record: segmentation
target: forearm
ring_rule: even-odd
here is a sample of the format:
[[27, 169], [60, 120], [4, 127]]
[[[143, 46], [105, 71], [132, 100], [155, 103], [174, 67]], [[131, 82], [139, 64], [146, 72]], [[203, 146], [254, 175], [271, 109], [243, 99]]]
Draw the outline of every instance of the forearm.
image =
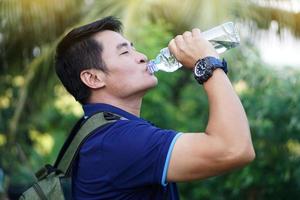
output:
[[238, 151], [249, 146], [252, 148], [252, 145], [249, 127], [247, 118], [243, 107], [228, 78], [224, 72], [220, 68], [214, 71], [213, 76], [204, 84], [204, 88], [208, 96], [209, 104], [210, 108], [209, 113], [209, 119], [206, 131], [207, 134], [213, 136], [220, 141], [226, 146]]

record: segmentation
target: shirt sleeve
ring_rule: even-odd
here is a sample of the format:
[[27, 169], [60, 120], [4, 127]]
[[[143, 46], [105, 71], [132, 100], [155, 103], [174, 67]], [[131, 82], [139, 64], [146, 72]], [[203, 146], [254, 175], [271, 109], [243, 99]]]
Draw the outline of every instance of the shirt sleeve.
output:
[[177, 139], [181, 134], [172, 130], [166, 130], [155, 127], [146, 122], [134, 121], [123, 121], [116, 124], [112, 133], [106, 135], [102, 143], [102, 151], [110, 153], [110, 157], [109, 164], [111, 168], [110, 173], [111, 178], [113, 179], [116, 186], [125, 185], [131, 187], [135, 187], [152, 184], [160, 184], [166, 187], [167, 183], [166, 179], [167, 177], [167, 172], [172, 151], [172, 150]]

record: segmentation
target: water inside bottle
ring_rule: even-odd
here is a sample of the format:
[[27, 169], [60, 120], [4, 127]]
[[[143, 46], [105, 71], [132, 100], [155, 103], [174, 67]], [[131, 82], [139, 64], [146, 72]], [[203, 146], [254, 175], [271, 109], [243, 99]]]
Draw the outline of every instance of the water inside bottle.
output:
[[210, 41], [218, 53], [220, 54], [231, 48], [233, 48], [239, 45], [239, 42], [228, 41], [220, 40], [210, 40]]
[[161, 70], [168, 72], [172, 72], [175, 71], [182, 66], [176, 59], [173, 55], [172, 56], [167, 48], [163, 48], [165, 49], [162, 49], [159, 55], [155, 58], [154, 62], [157, 66], [158, 69]]

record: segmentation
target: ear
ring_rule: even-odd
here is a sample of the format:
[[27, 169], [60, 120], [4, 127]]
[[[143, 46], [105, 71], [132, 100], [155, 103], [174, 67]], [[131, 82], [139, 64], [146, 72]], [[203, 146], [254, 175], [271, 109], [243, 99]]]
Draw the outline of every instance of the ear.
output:
[[105, 85], [105, 74], [101, 70], [93, 69], [89, 69], [81, 71], [80, 76], [81, 79], [84, 84], [90, 88], [94, 89], [98, 89], [104, 87]]

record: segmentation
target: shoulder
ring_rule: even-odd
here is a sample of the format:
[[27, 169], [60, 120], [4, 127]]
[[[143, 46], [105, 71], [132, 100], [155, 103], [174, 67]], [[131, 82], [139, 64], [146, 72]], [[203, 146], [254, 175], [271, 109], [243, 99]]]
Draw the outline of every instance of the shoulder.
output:
[[174, 130], [164, 129], [158, 127], [154, 125], [149, 122], [142, 120], [119, 120], [119, 121], [112, 125], [111, 130], [115, 132], [121, 131], [119, 133], [123, 135], [129, 136], [140, 137], [148, 137], [146, 136], [156, 137], [173, 136], [177, 134], [178, 132]]
[[133, 134], [175, 134], [178, 132], [174, 130], [164, 129], [160, 128], [149, 122], [144, 120], [118, 120], [118, 121], [114, 123], [109, 127], [108, 131], [111, 132], [111, 131], [116, 132], [121, 131], [122, 133]]
[[93, 146], [100, 146], [102, 147], [108, 144], [113, 146], [117, 145], [118, 146], [134, 146], [139, 147], [153, 145], [166, 144], [170, 144], [173, 139], [177, 134], [178, 132], [173, 130], [163, 129], [159, 128], [148, 122], [144, 120], [118, 120], [118, 121], [99, 129], [91, 136], [87, 140], [84, 145], [89, 147], [89, 150]]
[[131, 138], [134, 141], [140, 139], [159, 139], [170, 138], [168, 137], [173, 138], [178, 132], [174, 130], [163, 129], [158, 127], [154, 125], [149, 122], [142, 120], [119, 120], [110, 127], [107, 133], [113, 136], [111, 137], [116, 136], [120, 138], [127, 137]]

